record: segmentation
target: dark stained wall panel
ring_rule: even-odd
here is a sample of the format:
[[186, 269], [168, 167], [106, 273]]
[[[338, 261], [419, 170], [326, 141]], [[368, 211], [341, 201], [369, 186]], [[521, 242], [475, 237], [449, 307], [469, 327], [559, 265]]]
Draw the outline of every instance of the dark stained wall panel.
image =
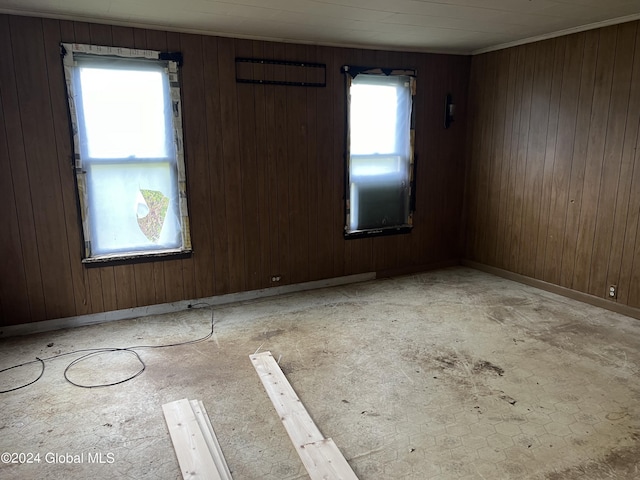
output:
[[465, 258], [596, 296], [607, 298], [609, 284], [618, 286], [618, 298], [611, 300], [633, 307], [640, 307], [640, 237], [638, 231], [640, 204], [640, 163], [638, 149], [640, 114], [640, 22], [635, 21], [473, 57], [470, 80], [470, 108], [463, 238]]
[[[0, 326], [211, 296], [270, 287], [272, 275], [281, 275], [280, 285], [374, 271], [410, 271], [435, 263], [456, 261], [460, 256], [459, 245], [463, 182], [466, 102], [470, 57], [307, 46], [204, 36], [89, 23], [0, 15], [0, 111], [0, 166], [2, 173], [0, 199], [5, 206], [0, 213], [3, 272], [0, 278]], [[194, 254], [189, 258], [126, 265], [85, 267], [81, 262], [82, 242], [71, 159], [71, 146], [59, 46], [60, 41], [179, 51], [183, 52], [182, 87], [188, 195]], [[418, 162], [415, 228], [410, 235], [352, 240], [343, 239], [345, 91], [340, 65], [359, 64], [417, 68], [419, 77], [416, 101], [416, 150]], [[322, 88], [238, 84], [235, 80], [235, 57], [256, 57], [327, 64], [327, 86]], [[453, 93], [457, 107], [457, 120], [449, 131], [442, 127], [445, 94]], [[267, 72], [294, 79], [298, 72]]]

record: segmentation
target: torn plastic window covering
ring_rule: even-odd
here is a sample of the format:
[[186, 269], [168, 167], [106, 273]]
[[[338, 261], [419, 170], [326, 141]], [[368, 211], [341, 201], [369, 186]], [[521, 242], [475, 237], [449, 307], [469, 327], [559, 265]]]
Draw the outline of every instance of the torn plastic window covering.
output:
[[[120, 252], [179, 248], [181, 243], [177, 194], [173, 193], [172, 168], [168, 163], [146, 164], [131, 163], [126, 165], [111, 165], [92, 164], [87, 171], [89, 194], [89, 216], [100, 221], [91, 222], [92, 248], [96, 255]], [[158, 201], [149, 203], [148, 198], [155, 197]]]
[[71, 44], [63, 44], [65, 72], [76, 155], [76, 173], [85, 240], [85, 259], [139, 256], [162, 252], [185, 252], [191, 250], [186, 199], [186, 185], [182, 139], [182, 125], [177, 65], [171, 61], [157, 60], [161, 54], [153, 51]]
[[[365, 73], [373, 70], [350, 67], [347, 78], [348, 98], [348, 128], [347, 135], [348, 183], [345, 232], [346, 236], [380, 234], [409, 230], [412, 226], [411, 197], [412, 192], [413, 152], [412, 98], [415, 91], [415, 78], [407, 75], [389, 75], [385, 73]], [[378, 72], [382, 69], [373, 69]]]

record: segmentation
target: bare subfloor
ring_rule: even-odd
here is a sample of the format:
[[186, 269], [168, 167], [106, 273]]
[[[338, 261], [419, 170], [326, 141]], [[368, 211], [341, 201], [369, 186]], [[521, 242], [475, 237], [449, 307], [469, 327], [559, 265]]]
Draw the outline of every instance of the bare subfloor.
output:
[[[40, 454], [40, 463], [0, 465], [0, 478], [40, 478], [85, 479], [91, 478], [176, 479], [181, 476], [160, 405], [180, 398], [203, 399], [234, 479], [284, 480], [308, 477], [249, 359], [249, 354], [270, 349], [324, 436], [333, 438], [360, 479], [640, 479], [640, 322], [636, 320], [467, 268], [453, 268], [422, 274], [296, 294], [216, 308], [214, 335], [209, 341], [192, 345], [138, 351], [148, 368], [132, 381], [107, 388], [82, 389], [65, 382], [62, 371], [77, 355], [49, 361], [42, 379], [30, 387], [0, 396], [0, 451]], [[191, 309], [186, 312], [2, 340], [0, 344], [0, 368], [24, 361], [84, 348], [173, 343], [201, 337], [209, 331], [210, 309]], [[79, 364], [68, 373], [77, 382], [97, 383], [115, 381], [138, 369], [133, 356], [117, 351]], [[0, 390], [38, 375], [38, 364], [2, 374]], [[83, 455], [77, 464], [62, 463], [66, 454]], [[103, 463], [95, 463], [101, 453]]]

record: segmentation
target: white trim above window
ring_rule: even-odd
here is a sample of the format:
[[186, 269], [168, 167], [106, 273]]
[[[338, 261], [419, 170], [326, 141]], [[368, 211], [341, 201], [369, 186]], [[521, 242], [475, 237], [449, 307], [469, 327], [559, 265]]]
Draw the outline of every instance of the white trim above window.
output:
[[84, 236], [84, 263], [186, 253], [191, 251], [186, 189], [178, 63], [157, 51], [77, 44], [62, 44], [63, 60], [73, 137], [76, 181]]

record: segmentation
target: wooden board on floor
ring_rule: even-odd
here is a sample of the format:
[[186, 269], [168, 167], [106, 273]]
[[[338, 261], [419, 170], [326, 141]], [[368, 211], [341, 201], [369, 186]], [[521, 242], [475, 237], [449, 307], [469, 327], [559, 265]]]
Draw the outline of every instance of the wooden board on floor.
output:
[[190, 404], [198, 422], [214, 462], [222, 480], [231, 480], [231, 474], [214, 431], [209, 417], [202, 401], [198, 400], [190, 400]]
[[222, 480], [201, 429], [193, 409], [187, 399], [183, 399], [162, 405], [163, 411], [178, 460], [183, 478], [196, 480]]
[[310, 476], [313, 480], [320, 479], [342, 480], [357, 479], [354, 473], [344, 457], [336, 445], [330, 437], [322, 440], [304, 445], [299, 446], [297, 450]]
[[312, 480], [332, 479], [357, 480], [356, 475], [331, 439], [325, 439], [303, 405], [270, 352], [264, 352], [249, 356], [256, 370], [300, 457]]

